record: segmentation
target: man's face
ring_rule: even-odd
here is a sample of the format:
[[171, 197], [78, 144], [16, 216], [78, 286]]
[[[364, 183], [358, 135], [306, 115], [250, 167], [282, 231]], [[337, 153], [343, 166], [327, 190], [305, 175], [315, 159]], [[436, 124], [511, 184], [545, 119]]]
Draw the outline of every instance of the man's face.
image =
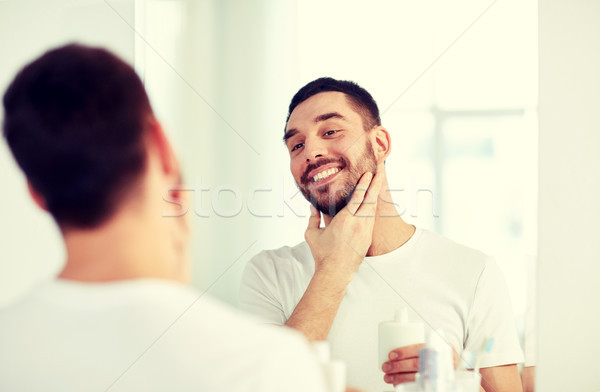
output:
[[324, 92], [315, 95], [298, 105], [291, 114], [286, 129], [286, 145], [289, 151], [291, 172], [299, 188], [307, 200], [323, 213], [332, 216], [345, 207], [361, 176], [367, 171], [376, 173], [377, 163], [370, 140], [369, 133], [365, 132], [361, 116], [350, 105], [345, 94], [338, 92]]

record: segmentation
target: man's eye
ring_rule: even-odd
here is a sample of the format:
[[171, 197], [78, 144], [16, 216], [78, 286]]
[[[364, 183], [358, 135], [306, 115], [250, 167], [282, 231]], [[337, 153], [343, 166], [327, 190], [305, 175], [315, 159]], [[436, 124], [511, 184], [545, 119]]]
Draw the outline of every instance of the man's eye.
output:
[[294, 145], [291, 150], [291, 151], [295, 151], [295, 150], [300, 148], [304, 145], [303, 143], [299, 143], [299, 144]]
[[326, 136], [329, 136], [334, 134], [338, 131], [334, 130], [330, 130], [326, 132], [325, 133], [324, 135]]

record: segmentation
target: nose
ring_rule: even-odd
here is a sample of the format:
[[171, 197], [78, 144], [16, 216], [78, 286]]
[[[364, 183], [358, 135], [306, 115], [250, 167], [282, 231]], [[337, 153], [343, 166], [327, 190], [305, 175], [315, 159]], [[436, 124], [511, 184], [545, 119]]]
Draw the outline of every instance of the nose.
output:
[[323, 144], [318, 141], [319, 140], [305, 140], [304, 152], [306, 161], [308, 163], [318, 158], [323, 157], [325, 153]]

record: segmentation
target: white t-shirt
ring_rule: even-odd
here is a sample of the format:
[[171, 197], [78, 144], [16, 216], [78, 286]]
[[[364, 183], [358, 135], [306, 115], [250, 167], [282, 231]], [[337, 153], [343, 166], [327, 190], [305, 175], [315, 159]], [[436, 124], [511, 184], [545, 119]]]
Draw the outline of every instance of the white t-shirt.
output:
[[[495, 338], [491, 353], [481, 357], [481, 368], [522, 362], [522, 355], [517, 336], [508, 291], [499, 268], [494, 261], [480, 252], [455, 243], [434, 233], [417, 228], [415, 233], [403, 246], [385, 255], [365, 258], [347, 289], [327, 339], [331, 344], [332, 358], [345, 361], [348, 368], [348, 385], [372, 391], [393, 390], [392, 386], [385, 383], [377, 359], [377, 336], [379, 322], [393, 319], [395, 311], [401, 307], [408, 307], [410, 321], [422, 321], [427, 329], [443, 329], [447, 340], [459, 354], [464, 350], [479, 351], [489, 337]], [[291, 315], [306, 289], [314, 273], [314, 261], [308, 244], [303, 242], [296, 246], [261, 252], [249, 262], [244, 273], [240, 295], [241, 307], [275, 324], [283, 325]]]
[[107, 283], [82, 283], [60, 280], [45, 283], [17, 303], [0, 311], [0, 391], [195, 391], [218, 392], [297, 391], [325, 391], [322, 372], [307, 343], [299, 334], [279, 327], [260, 326], [254, 319], [240, 315], [202, 294], [177, 283], [151, 279], [141, 279]]

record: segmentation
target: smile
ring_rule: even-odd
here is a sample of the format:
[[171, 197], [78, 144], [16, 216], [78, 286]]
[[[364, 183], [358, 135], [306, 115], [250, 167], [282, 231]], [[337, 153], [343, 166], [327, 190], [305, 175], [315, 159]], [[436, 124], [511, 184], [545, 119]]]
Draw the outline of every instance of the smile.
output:
[[317, 182], [326, 179], [335, 174], [339, 172], [341, 170], [338, 168], [330, 168], [318, 173], [311, 178], [312, 182]]

